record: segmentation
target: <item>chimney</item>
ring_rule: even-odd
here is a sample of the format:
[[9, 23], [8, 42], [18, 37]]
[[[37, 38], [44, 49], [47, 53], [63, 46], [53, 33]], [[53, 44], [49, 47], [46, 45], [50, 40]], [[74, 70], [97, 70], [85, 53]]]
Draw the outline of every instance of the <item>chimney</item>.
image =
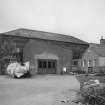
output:
[[104, 40], [102, 35], [101, 37], [100, 42], [100, 44], [104, 44], [105, 46], [105, 38]]

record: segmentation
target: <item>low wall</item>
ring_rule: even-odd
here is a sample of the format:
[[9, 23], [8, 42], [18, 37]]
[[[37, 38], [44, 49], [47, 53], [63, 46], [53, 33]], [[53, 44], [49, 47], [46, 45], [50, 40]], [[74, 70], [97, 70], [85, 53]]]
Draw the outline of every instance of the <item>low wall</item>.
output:
[[99, 73], [100, 72], [105, 73], [105, 66], [102, 66], [98, 67], [94, 67], [93, 69], [94, 73]]

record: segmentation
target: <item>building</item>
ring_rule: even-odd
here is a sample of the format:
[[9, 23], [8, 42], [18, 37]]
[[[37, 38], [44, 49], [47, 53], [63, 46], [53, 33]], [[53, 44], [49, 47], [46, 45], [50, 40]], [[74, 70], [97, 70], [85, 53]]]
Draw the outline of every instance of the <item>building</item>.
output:
[[89, 47], [85, 52], [83, 55], [82, 60], [82, 69], [88, 72], [100, 72], [104, 70], [105, 72], [105, 39], [102, 38], [100, 41], [100, 44], [90, 43]]
[[30, 61], [31, 65], [30, 66], [32, 71], [30, 72], [33, 74], [39, 73], [42, 74], [60, 74], [65, 67], [67, 72], [68, 72], [72, 70], [72, 61], [73, 59], [77, 59], [81, 58], [83, 53], [88, 47], [89, 46], [88, 43], [76, 38], [71, 36], [63, 35], [55, 33], [52, 33], [40, 31], [25, 29], [17, 29], [15, 30], [3, 33], [0, 34], [0, 39], [5, 41], [2, 42], [7, 42], [8, 39], [9, 41], [7, 45], [12, 45], [14, 49], [10, 54], [14, 55], [14, 51], [17, 55], [20, 55], [17, 57], [21, 62]]

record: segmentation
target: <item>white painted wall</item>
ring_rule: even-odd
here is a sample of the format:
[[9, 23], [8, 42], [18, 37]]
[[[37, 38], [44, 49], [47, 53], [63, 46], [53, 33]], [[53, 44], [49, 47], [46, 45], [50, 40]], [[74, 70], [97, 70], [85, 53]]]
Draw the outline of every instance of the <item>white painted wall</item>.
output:
[[105, 66], [105, 57], [99, 57], [99, 66]]

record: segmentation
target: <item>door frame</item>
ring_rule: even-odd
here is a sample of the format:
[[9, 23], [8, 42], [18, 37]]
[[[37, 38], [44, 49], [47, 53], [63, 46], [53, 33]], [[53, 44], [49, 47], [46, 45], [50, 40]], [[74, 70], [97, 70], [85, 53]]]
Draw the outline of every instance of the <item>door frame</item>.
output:
[[[37, 73], [40, 74], [56, 74], [57, 72], [57, 59], [37, 59]], [[46, 62], [46, 68], [39, 68], [39, 61], [45, 62], [44, 61]], [[49, 66], [48, 62], [54, 62], [55, 67], [54, 68], [50, 68], [47, 66]], [[52, 73], [48, 71], [52, 69], [55, 69], [55, 71], [56, 72]], [[41, 72], [43, 73], [39, 72], [39, 69], [45, 69], [45, 72]], [[51, 65], [52, 67], [52, 64]]]

